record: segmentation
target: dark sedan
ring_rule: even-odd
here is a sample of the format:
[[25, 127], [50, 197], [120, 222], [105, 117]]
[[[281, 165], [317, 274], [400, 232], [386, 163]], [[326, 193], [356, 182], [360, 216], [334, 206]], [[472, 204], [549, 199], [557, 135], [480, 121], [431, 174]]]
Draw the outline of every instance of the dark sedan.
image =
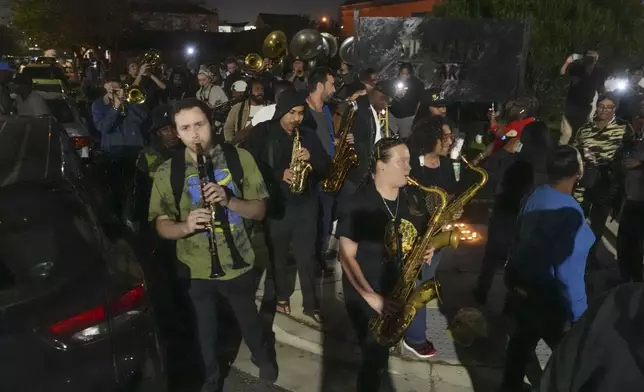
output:
[[0, 117], [0, 390], [36, 392], [63, 391], [165, 391], [165, 383], [162, 357], [144, 275], [136, 254], [127, 241], [103, 224], [104, 208], [100, 181], [96, 181], [73, 149], [72, 142], [63, 129], [50, 118]]

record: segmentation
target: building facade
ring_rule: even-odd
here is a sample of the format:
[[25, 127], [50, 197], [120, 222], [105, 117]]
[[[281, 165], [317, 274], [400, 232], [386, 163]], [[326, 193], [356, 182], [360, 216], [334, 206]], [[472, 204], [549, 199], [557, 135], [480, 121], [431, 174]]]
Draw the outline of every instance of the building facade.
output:
[[359, 10], [360, 17], [409, 17], [421, 15], [429, 13], [436, 4], [440, 3], [440, 0], [391, 0], [353, 1], [350, 0], [341, 6], [341, 16], [343, 33], [347, 36], [353, 35], [355, 30], [353, 18], [354, 11]]
[[207, 9], [195, 4], [166, 3], [132, 2], [130, 6], [131, 19], [134, 25], [143, 30], [154, 31], [187, 31], [218, 32], [219, 24], [218, 13]]

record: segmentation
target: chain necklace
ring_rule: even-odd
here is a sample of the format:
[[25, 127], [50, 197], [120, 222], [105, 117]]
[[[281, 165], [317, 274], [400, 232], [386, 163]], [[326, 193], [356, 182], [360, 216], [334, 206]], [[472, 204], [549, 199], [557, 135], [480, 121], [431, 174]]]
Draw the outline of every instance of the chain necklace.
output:
[[392, 212], [387, 203], [385, 199], [384, 199], [381, 194], [380, 196], [387, 211], [391, 218], [391, 222], [395, 222], [397, 218], [398, 214], [399, 206], [400, 195], [399, 194], [396, 200], [396, 207], [395, 214], [393, 213]]

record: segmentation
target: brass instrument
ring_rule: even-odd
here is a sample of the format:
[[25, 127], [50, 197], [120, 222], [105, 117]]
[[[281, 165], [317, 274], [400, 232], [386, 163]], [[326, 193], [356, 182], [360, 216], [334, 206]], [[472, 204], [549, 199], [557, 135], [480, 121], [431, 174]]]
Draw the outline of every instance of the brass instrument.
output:
[[291, 42], [290, 47], [290, 51], [294, 58], [299, 58], [303, 60], [309, 60], [313, 59], [324, 52], [324, 47], [323, 36], [318, 30], [312, 29], [303, 29], [296, 33]]
[[[454, 248], [458, 246], [460, 236], [457, 230], [443, 231], [443, 226], [451, 221], [456, 213], [460, 212], [465, 204], [470, 201], [479, 190], [486, 184], [488, 177], [487, 172], [481, 168], [472, 165], [466, 160], [462, 158], [469, 168], [481, 174], [481, 179], [448, 205], [448, 196], [445, 191], [437, 187], [424, 187], [416, 180], [408, 177], [408, 184], [416, 186], [428, 194], [432, 194], [438, 198], [438, 204], [432, 215], [427, 228], [423, 236], [415, 241], [407, 254], [400, 277], [389, 297], [399, 303], [403, 304], [402, 310], [394, 314], [381, 314], [372, 318], [369, 323], [370, 328], [379, 344], [386, 346], [392, 346], [399, 342], [419, 309], [425, 306], [427, 302], [439, 297], [440, 284], [435, 278], [424, 282], [417, 286], [416, 282], [424, 262], [424, 256], [429, 248], [437, 249], [447, 246]], [[402, 244], [404, 250], [406, 244]]]
[[197, 156], [197, 162], [200, 181], [201, 185], [200, 184], [201, 199], [203, 203], [203, 208], [209, 209], [210, 215], [210, 222], [204, 225], [209, 241], [209, 250], [211, 257], [211, 271], [210, 278], [212, 279], [224, 276], [225, 274], [220, 262], [216, 242], [215, 228], [217, 219], [216, 212], [217, 205], [206, 201], [204, 195], [204, 186], [211, 182], [206, 163], [204, 151], [201, 144], [196, 144]]
[[269, 69], [265, 64], [265, 68], [275, 76], [280, 76], [283, 72], [285, 64], [285, 58], [288, 54], [288, 41], [286, 35], [283, 31], [277, 30], [270, 33], [264, 40], [262, 48], [262, 54], [267, 58], [272, 60], [272, 64]]
[[265, 66], [263, 58], [260, 54], [256, 53], [249, 53], [244, 59], [245, 71], [256, 74], [262, 72]]
[[138, 86], [130, 86], [126, 84], [123, 86], [124, 96], [124, 101], [131, 104], [142, 104], [146, 102], [146, 96]]
[[294, 174], [293, 180], [289, 187], [291, 192], [294, 194], [300, 194], [304, 191], [308, 177], [308, 176], [312, 170], [311, 164], [301, 160], [296, 157], [298, 151], [302, 148], [299, 128], [295, 128], [294, 133], [295, 133], [293, 143], [291, 164], [289, 168]]
[[159, 51], [154, 49], [150, 49], [143, 55], [142, 60], [142, 64], [147, 64], [152, 68], [153, 68], [158, 65], [158, 64], [160, 60], [161, 56]]
[[378, 120], [380, 127], [381, 134], [385, 137], [390, 137], [390, 130], [388, 121], [389, 117], [389, 111], [388, 106], [387, 108], [383, 110], [377, 114]]
[[359, 158], [354, 147], [348, 143], [347, 138], [353, 127], [358, 106], [356, 101], [348, 101], [349, 107], [343, 117], [341, 124], [341, 129], [339, 137], [339, 141], [335, 149], [335, 154], [332, 161], [328, 177], [322, 183], [323, 191], [330, 193], [335, 193], [340, 190], [345, 180], [349, 170], [353, 167], [359, 166]]
[[354, 65], [354, 67], [358, 63], [355, 51], [355, 38], [356, 37], [352, 36], [345, 39], [340, 46], [339, 51], [339, 55], [342, 61], [350, 65]]
[[328, 59], [334, 58], [338, 51], [338, 46], [337, 39], [331, 34], [327, 32], [322, 32], [321, 34], [323, 38], [324, 52]]

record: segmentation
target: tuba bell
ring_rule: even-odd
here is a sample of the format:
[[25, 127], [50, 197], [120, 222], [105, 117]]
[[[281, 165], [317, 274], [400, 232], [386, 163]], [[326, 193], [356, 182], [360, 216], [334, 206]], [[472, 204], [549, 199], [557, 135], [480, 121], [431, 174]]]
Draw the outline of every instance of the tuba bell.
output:
[[340, 46], [339, 51], [339, 55], [342, 61], [350, 65], [356, 66], [357, 60], [355, 50], [355, 38], [356, 37], [352, 36], [345, 39]]
[[291, 42], [290, 47], [290, 51], [293, 57], [305, 60], [309, 60], [313, 59], [324, 52], [324, 43], [322, 34], [318, 30], [312, 29], [303, 29], [296, 33]]
[[327, 58], [332, 59], [337, 54], [338, 50], [338, 44], [336, 38], [331, 34], [327, 32], [321, 33], [323, 38], [324, 52]]
[[284, 31], [277, 30], [270, 33], [264, 40], [262, 48], [262, 53], [264, 57], [270, 59], [272, 64], [269, 66], [264, 63], [264, 68], [276, 76], [282, 75], [285, 65], [285, 58], [288, 54], [288, 41]]

